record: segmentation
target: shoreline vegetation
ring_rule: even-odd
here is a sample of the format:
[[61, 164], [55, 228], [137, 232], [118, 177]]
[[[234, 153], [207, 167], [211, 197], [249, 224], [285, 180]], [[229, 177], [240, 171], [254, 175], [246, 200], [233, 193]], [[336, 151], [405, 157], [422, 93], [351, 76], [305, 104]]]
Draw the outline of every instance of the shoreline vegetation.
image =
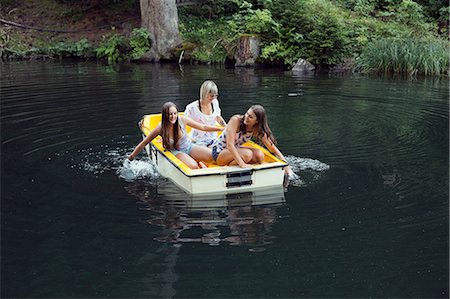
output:
[[[393, 73], [448, 76], [449, 64], [449, 2], [437, 0], [282, 0], [275, 1], [269, 0], [192, 0], [184, 5], [178, 5], [179, 29], [182, 44], [174, 50], [172, 63], [234, 64], [240, 36], [255, 35], [260, 38], [260, 54], [256, 61], [256, 66], [275, 66], [291, 69], [300, 57], [311, 63], [320, 71], [340, 71]], [[74, 58], [78, 59], [107, 61], [112, 64], [139, 60], [151, 48], [151, 34], [140, 26], [139, 0], [50, 0], [32, 1], [0, 0], [0, 53], [2, 61], [21, 60]]]

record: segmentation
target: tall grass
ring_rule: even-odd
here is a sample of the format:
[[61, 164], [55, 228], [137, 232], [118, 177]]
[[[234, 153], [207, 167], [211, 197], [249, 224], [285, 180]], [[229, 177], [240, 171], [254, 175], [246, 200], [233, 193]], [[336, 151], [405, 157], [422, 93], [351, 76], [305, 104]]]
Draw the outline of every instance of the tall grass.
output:
[[434, 38], [432, 39], [421, 39], [413, 38], [403, 39], [385, 38], [368, 44], [361, 53], [357, 61], [357, 65], [360, 70], [367, 72], [404, 73], [411, 75], [417, 74], [436, 75], [448, 74], [449, 70], [449, 45], [448, 41]]

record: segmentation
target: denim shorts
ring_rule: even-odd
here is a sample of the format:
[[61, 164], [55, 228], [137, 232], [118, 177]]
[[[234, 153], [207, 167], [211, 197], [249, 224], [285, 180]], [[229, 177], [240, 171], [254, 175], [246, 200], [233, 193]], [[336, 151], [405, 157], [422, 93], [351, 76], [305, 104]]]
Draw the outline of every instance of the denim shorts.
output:
[[181, 149], [175, 149], [170, 151], [172, 154], [176, 156], [176, 155], [180, 153], [184, 153], [188, 155], [190, 155], [190, 151], [191, 152], [194, 145], [191, 142], [190, 145], [188, 147]]
[[217, 151], [217, 146], [213, 146], [212, 149], [212, 157], [214, 161], [217, 161], [217, 159], [219, 155], [220, 152]]
[[203, 141], [192, 141], [195, 145], [202, 146], [210, 147], [214, 142], [214, 140], [209, 141], [205, 141], [201, 140]]

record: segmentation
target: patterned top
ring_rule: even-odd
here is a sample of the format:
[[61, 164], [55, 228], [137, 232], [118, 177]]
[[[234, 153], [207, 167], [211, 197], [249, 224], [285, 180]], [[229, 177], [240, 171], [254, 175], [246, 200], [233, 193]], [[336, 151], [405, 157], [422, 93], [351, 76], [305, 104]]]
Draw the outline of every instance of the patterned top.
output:
[[[213, 144], [211, 146], [216, 147], [216, 152], [219, 153], [224, 149], [225, 149], [227, 144], [226, 139], [226, 130], [224, 130], [222, 134], [214, 140]], [[236, 133], [235, 142], [235, 146], [239, 147], [246, 142], [250, 140], [252, 136], [252, 132], [244, 134], [240, 131]]]
[[[185, 109], [185, 116], [190, 118], [202, 124], [212, 126], [216, 126], [216, 117], [221, 115], [221, 111], [218, 100], [214, 99], [212, 102], [213, 112], [210, 116], [201, 112], [199, 108], [199, 100], [194, 101], [187, 105]], [[217, 138], [217, 132], [208, 132], [199, 130], [192, 128], [191, 132], [189, 133], [189, 137], [197, 144], [204, 145], [208, 145]]]

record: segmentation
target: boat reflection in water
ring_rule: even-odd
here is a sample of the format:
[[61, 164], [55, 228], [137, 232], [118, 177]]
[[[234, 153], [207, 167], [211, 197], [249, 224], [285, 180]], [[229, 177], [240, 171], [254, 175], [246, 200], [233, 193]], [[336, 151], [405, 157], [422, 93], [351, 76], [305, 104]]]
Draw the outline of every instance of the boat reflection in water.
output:
[[[273, 238], [270, 234], [273, 225], [279, 217], [277, 210], [285, 204], [284, 190], [282, 186], [276, 188], [255, 190], [250, 192], [230, 194], [203, 195], [199, 196], [187, 194], [169, 182], [158, 185], [157, 192], [154, 186], [150, 188], [140, 185], [129, 185], [129, 192], [137, 196], [142, 209], [150, 211], [150, 217], [147, 222], [162, 228], [158, 236], [153, 238], [159, 242], [172, 243], [202, 243], [212, 245], [226, 244], [235, 245], [262, 246], [271, 243]], [[265, 250], [260, 247], [251, 249], [252, 251]]]

